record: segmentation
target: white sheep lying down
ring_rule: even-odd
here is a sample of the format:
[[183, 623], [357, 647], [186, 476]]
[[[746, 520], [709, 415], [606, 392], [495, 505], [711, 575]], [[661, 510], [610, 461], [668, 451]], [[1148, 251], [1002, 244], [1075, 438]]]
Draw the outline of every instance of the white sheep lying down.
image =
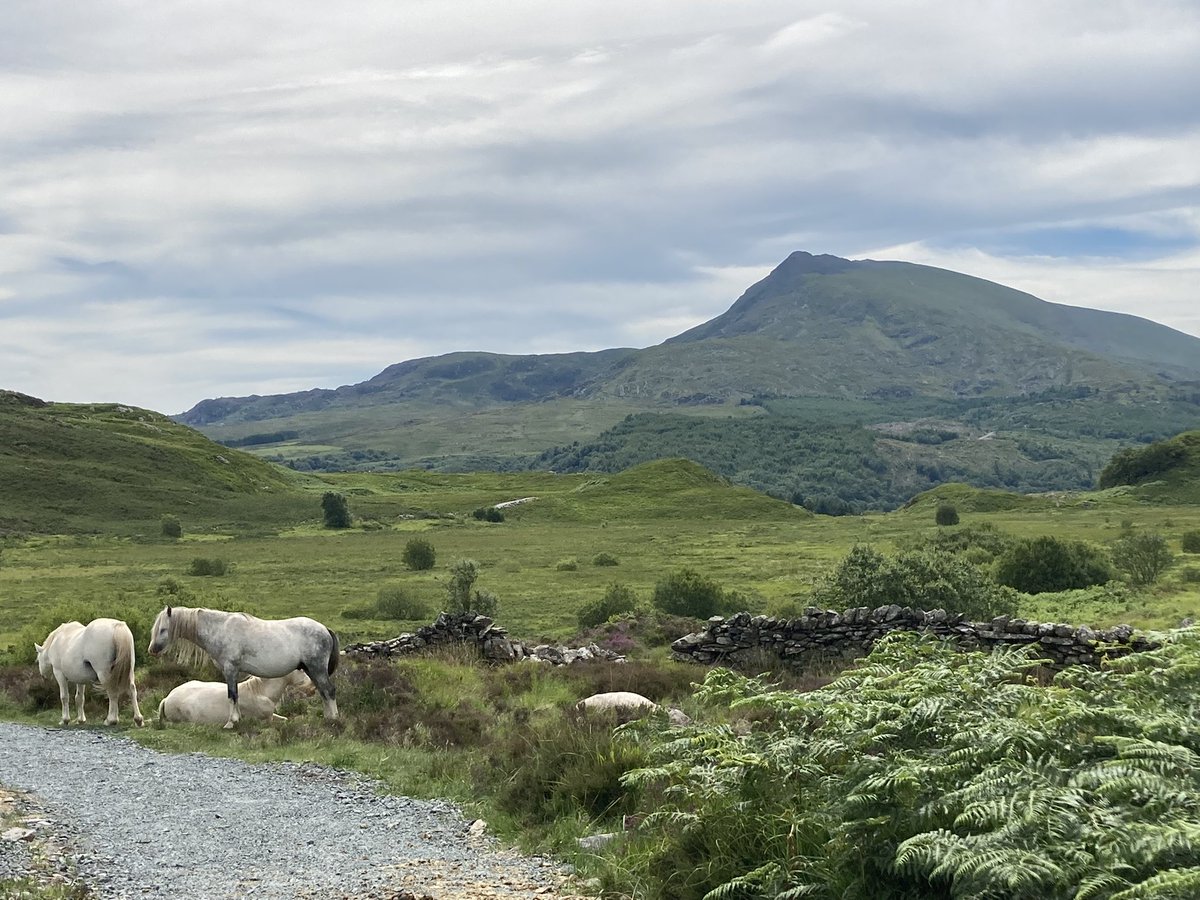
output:
[[[202, 724], [224, 725], [229, 717], [228, 687], [224, 682], [189, 681], [174, 688], [158, 706], [158, 717], [160, 721], [184, 722]], [[285, 676], [271, 678], [249, 677], [238, 684], [238, 709], [241, 717], [257, 719], [285, 719], [274, 712], [288, 686], [303, 688], [308, 695], [316, 690], [306, 673], [296, 670]]]
[[[581, 711], [614, 710], [627, 713], [645, 710], [651, 711], [659, 709], [659, 705], [643, 695], [626, 691], [616, 691], [596, 694], [583, 699], [576, 704], [576, 708]], [[690, 720], [681, 710], [672, 707], [667, 710], [670, 722], [675, 725], [689, 724]]]

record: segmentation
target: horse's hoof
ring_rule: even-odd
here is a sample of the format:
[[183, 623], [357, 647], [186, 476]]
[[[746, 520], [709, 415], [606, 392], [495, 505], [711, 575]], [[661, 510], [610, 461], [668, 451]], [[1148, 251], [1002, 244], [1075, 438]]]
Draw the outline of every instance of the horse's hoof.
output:
[[136, 727], [144, 727], [144, 720], [141, 716], [134, 719]]
[[119, 720], [115, 719], [105, 719], [105, 726], [111, 726], [119, 724]]
[[235, 726], [235, 722], [229, 721], [222, 727], [225, 729], [233, 729]]

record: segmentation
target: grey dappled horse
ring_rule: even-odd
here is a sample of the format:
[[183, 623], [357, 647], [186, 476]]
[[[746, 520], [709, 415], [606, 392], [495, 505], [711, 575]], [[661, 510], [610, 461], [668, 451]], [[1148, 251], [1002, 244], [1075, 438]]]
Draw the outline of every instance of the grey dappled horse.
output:
[[162, 654], [175, 640], [185, 640], [205, 651], [220, 669], [227, 687], [229, 714], [224, 727], [231, 728], [239, 721], [238, 698], [238, 680], [242, 673], [267, 678], [278, 678], [298, 669], [309, 676], [323, 699], [325, 718], [337, 719], [336, 691], [331, 677], [337, 668], [340, 650], [337, 636], [326, 626], [308, 617], [297, 617], [279, 620], [264, 620], [245, 613], [234, 613], [210, 609], [166, 606], [156, 617], [148, 650], [153, 655]]

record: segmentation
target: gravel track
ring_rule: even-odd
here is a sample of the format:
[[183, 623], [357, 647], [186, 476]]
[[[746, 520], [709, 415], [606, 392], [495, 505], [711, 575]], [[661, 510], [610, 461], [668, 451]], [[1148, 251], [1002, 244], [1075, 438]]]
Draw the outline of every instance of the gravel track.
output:
[[[252, 764], [200, 754], [167, 754], [145, 748], [126, 738], [93, 730], [46, 728], [0, 723], [0, 788], [29, 793], [8, 796], [50, 850], [57, 869], [72, 868], [98, 899], [122, 900], [126, 898], [308, 900], [312, 898], [475, 898], [564, 897], [561, 871], [549, 860], [496, 850], [490, 841], [471, 834], [459, 810], [451, 803], [381, 795], [366, 778], [311, 763]], [[0, 878], [11, 876], [29, 851], [0, 845]]]

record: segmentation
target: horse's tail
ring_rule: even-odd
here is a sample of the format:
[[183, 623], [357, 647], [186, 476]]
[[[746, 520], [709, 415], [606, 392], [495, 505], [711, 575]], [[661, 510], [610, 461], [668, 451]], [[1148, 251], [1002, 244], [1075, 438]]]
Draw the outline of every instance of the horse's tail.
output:
[[124, 622], [120, 622], [112, 628], [115, 648], [115, 657], [109, 673], [109, 680], [113, 689], [123, 692], [127, 691], [132, 682], [135, 660], [134, 639], [128, 626]]
[[332, 641], [332, 647], [328, 663], [328, 674], [332, 676], [335, 672], [338, 666], [340, 655], [340, 644], [337, 634], [330, 629], [327, 628]]
[[166, 697], [160, 703], [157, 709], [157, 719], [161, 722], [167, 721], [165, 715]]

